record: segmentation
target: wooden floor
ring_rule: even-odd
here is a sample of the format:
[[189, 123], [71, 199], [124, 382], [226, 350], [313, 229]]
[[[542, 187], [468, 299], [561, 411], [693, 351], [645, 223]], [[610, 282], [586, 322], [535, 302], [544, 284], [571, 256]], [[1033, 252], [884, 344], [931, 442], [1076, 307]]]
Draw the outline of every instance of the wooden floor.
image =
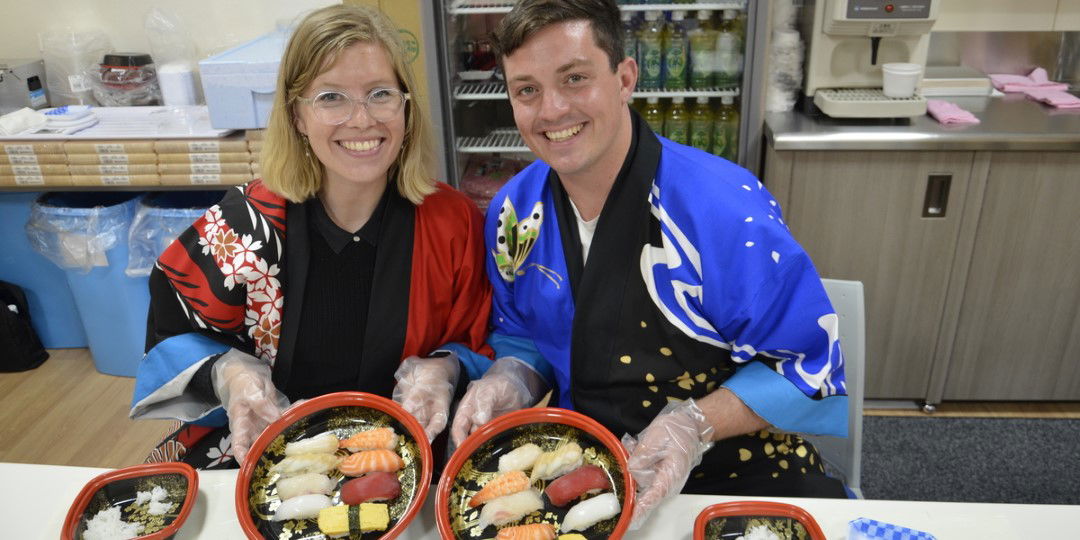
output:
[[[94, 368], [90, 353], [85, 349], [50, 350], [51, 358], [37, 369], [21, 373], [0, 373], [0, 462], [15, 462], [116, 468], [140, 463], [174, 423], [162, 420], [129, 420], [127, 416], [134, 383], [134, 379], [100, 374]], [[1080, 418], [1080, 403], [981, 403], [960, 402], [940, 404], [934, 416]], [[887, 416], [920, 416], [925, 414], [913, 405], [902, 409], [876, 409], [868, 405], [865, 414]]]

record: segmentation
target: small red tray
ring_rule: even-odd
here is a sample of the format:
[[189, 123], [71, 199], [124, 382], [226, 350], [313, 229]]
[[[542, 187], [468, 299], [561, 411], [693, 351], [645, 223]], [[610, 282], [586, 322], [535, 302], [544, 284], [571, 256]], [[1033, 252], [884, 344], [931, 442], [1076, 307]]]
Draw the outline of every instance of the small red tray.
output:
[[137, 540], [158, 540], [168, 538], [177, 533], [193, 508], [198, 488], [198, 474], [192, 467], [184, 463], [169, 462], [142, 464], [107, 472], [90, 480], [77, 495], [68, 512], [61, 533], [61, 540], [73, 540], [80, 537], [79, 533], [84, 524], [103, 507], [92, 511], [88, 508], [96, 496], [110, 506], [123, 504], [134, 500], [140, 481], [153, 481], [155, 477], [161, 482], [173, 484], [172, 488], [166, 487], [170, 492], [170, 500], [175, 501], [172, 496], [181, 492], [185, 495], [174, 517], [167, 518], [167, 525], [158, 531], [137, 537]]
[[811, 540], [826, 540], [825, 536], [812, 516], [803, 508], [793, 505], [783, 503], [762, 501], [736, 501], [732, 502], [716, 504], [705, 508], [698, 516], [695, 521], [693, 540], [706, 540], [706, 530], [709, 522], [717, 518], [746, 517], [752, 518], [763, 517], [773, 517], [793, 519], [801, 523], [806, 530]]

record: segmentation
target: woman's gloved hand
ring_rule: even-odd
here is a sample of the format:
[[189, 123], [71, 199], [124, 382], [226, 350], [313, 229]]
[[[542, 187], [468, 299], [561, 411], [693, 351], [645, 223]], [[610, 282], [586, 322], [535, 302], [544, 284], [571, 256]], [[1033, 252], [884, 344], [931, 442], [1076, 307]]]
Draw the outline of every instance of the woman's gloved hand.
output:
[[271, 368], [267, 362], [249, 355], [239, 350], [233, 349], [221, 356], [214, 365], [211, 373], [214, 389], [228, 415], [233, 456], [238, 464], [242, 465], [253, 442], [268, 425], [277, 420], [289, 405], [289, 399], [274, 386], [271, 377]]
[[691, 469], [700, 463], [703, 455], [712, 445], [711, 439], [713, 428], [702, 411], [692, 399], [677, 403], [669, 403], [635, 439], [628, 434], [623, 436], [622, 443], [630, 454], [628, 467], [635, 481], [637, 492], [630, 529], [635, 530], [641, 527], [655, 508], [666, 498], [678, 494], [686, 483]]
[[449, 418], [449, 410], [460, 371], [459, 361], [456, 354], [451, 353], [447, 356], [423, 358], [412, 355], [403, 361], [395, 373], [396, 386], [391, 397], [420, 422], [430, 442], [446, 428]]
[[524, 362], [512, 357], [504, 357], [497, 360], [480, 379], [471, 382], [456, 411], [451, 431], [452, 444], [456, 447], [462, 443], [469, 434], [496, 417], [535, 404], [547, 389], [545, 381], [533, 368]]

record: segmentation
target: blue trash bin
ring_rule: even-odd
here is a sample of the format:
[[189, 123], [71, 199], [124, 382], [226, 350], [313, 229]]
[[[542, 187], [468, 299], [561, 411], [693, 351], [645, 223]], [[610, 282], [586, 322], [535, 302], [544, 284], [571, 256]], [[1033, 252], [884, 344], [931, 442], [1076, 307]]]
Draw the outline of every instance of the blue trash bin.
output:
[[219, 202], [224, 197], [225, 191], [174, 191], [149, 194], [140, 201], [128, 235], [129, 254], [126, 272], [129, 277], [144, 277], [149, 275], [157, 259], [173, 240], [189, 227], [197, 219], [203, 216], [209, 207]]
[[35, 249], [62, 268], [74, 298], [97, 370], [102, 373], [123, 376], [134, 376], [143, 353], [149, 300], [148, 278], [129, 278], [125, 273], [128, 260], [127, 236], [138, 202], [139, 193], [121, 192], [81, 192], [77, 193], [52, 193], [41, 196], [33, 206], [26, 228], [28, 238]]
[[46, 348], [81, 348], [87, 346], [88, 341], [64, 272], [32, 248], [24, 230], [31, 213], [31, 207], [41, 193], [26, 192], [22, 193], [0, 193], [0, 279], [21, 286], [26, 293], [33, 327]]

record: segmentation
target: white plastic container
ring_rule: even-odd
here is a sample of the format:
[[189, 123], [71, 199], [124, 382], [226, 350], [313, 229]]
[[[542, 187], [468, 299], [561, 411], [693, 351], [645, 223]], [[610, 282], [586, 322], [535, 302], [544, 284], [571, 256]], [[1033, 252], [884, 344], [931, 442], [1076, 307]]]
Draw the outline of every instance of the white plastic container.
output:
[[923, 65], [911, 63], [887, 63], [882, 65], [883, 83], [883, 92], [886, 97], [895, 98], [909, 98], [913, 96], [921, 78], [923, 70]]
[[199, 62], [201, 80], [212, 126], [216, 129], [258, 129], [266, 127], [273, 101], [279, 64], [289, 36], [287, 32], [278, 30]]

